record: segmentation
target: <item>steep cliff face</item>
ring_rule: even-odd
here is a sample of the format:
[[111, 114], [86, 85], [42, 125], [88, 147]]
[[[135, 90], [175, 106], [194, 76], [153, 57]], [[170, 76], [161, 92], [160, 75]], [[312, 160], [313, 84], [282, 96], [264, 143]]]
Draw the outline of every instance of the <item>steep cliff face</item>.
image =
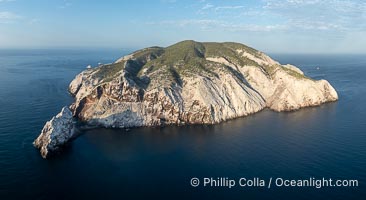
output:
[[70, 83], [69, 90], [75, 97], [75, 102], [70, 106], [73, 116], [86, 123], [92, 125], [117, 128], [145, 126], [155, 126], [171, 124], [213, 124], [233, 118], [248, 115], [259, 111], [266, 107], [278, 111], [287, 111], [294, 110], [304, 107], [318, 105], [325, 102], [334, 101], [338, 99], [337, 93], [331, 85], [325, 80], [316, 81], [306, 77], [302, 71], [293, 65], [282, 65], [262, 53], [244, 45], [236, 43], [201, 43], [193, 41], [184, 41], [165, 48], [153, 47], [140, 50], [119, 59], [114, 63], [83, 71]]
[[40, 149], [41, 154], [44, 159], [56, 152], [60, 150], [62, 146], [66, 144], [69, 140], [75, 136], [75, 128], [72, 113], [68, 107], [64, 107], [61, 112], [54, 117], [46, 123], [41, 133], [38, 137], [34, 142], [34, 146]]

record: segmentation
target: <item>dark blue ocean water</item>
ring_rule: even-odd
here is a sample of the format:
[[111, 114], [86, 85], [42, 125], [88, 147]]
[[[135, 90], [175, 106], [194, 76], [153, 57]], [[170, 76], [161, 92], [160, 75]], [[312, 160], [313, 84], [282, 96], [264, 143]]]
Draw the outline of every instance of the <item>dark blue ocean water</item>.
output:
[[[290, 63], [300, 66], [306, 74], [315, 79], [326, 78], [338, 91], [340, 98], [338, 102], [287, 113], [278, 113], [266, 110], [251, 116], [211, 126], [193, 126], [133, 129], [129, 131], [100, 129], [87, 131], [70, 145], [61, 156], [50, 160], [44, 160], [32, 145], [46, 121], [59, 112], [63, 106], [73, 102], [66, 89], [70, 81], [89, 64], [95, 65], [99, 62], [105, 63], [113, 61], [127, 52], [115, 50], [73, 51], [59, 50], [0, 50], [0, 199], [135, 199], [139, 198], [176, 199], [220, 198], [233, 199], [365, 199], [366, 193], [366, 56], [356, 55], [271, 55], [282, 63]], [[316, 189], [307, 187], [285, 188], [234, 187], [230, 189], [223, 187], [190, 187], [191, 177], [203, 178], [208, 177], [227, 177], [233, 179], [258, 177], [267, 180], [271, 177], [279, 177], [291, 179], [306, 179], [310, 177], [340, 179], [358, 179], [359, 187], [337, 187]]]

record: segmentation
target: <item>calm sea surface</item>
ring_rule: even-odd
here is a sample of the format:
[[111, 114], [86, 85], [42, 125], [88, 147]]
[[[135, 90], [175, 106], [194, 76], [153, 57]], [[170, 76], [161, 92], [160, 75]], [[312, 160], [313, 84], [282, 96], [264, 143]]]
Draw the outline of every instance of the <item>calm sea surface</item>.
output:
[[[106, 63], [111, 62], [128, 52], [115, 50], [75, 51], [57, 50], [0, 50], [0, 199], [134, 199], [139, 198], [148, 199], [196, 199], [200, 198], [255, 199], [366, 199], [366, 56], [348, 55], [272, 55], [277, 61], [298, 65], [309, 76], [315, 79], [327, 79], [337, 90], [340, 98], [338, 102], [325, 104], [319, 107], [303, 109], [297, 112], [279, 113], [265, 110], [254, 115], [211, 126], [193, 126], [154, 128], [139, 128], [128, 131], [122, 130], [100, 129], [87, 131], [73, 142], [60, 157], [45, 161], [32, 145], [33, 140], [38, 136], [45, 122], [60, 111], [62, 106], [70, 104], [72, 100], [67, 91], [68, 83], [89, 64], [95, 65], [99, 62]], [[270, 189], [257, 187], [203, 187], [202, 182], [205, 177], [226, 177], [237, 180], [242, 177], [249, 179], [256, 177], [267, 180], [278, 177], [290, 179], [326, 178], [339, 179], [357, 179], [360, 187], [331, 187], [317, 189], [313, 187], [274, 187]], [[189, 185], [192, 177], [201, 179], [201, 185], [195, 188]]]

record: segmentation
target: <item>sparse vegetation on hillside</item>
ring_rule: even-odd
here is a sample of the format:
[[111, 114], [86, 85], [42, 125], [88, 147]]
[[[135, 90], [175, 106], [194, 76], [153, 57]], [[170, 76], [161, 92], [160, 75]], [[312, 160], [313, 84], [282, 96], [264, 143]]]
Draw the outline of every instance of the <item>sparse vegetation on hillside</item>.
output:
[[241, 45], [234, 43], [218, 43], [210, 42], [208, 43], [203, 43], [205, 44], [206, 52], [205, 56], [208, 57], [223, 57], [227, 59], [230, 62], [240, 66], [249, 65], [255, 66], [259, 66], [257, 63], [247, 58], [238, 55], [238, 54], [235, 49], [239, 49], [250, 48], [243, 45], [239, 46]]
[[309, 79], [311, 78], [307, 77], [306, 76], [295, 71], [281, 66], [281, 67], [284, 71], [290, 75], [295, 77], [299, 79]]
[[96, 68], [93, 70], [96, 70], [96, 72], [97, 73], [93, 74], [93, 77], [103, 80], [104, 82], [108, 82], [109, 81], [121, 71], [124, 67], [125, 62], [120, 62], [118, 63], [106, 64]]
[[[162, 71], [167, 70], [173, 68], [178, 74], [187, 72], [188, 71], [194, 73], [206, 73], [204, 72], [210, 73], [210, 70], [206, 69], [208, 65], [205, 65], [206, 61], [204, 57], [205, 55], [205, 49], [204, 44], [193, 41], [187, 40], [189, 41], [183, 41], [176, 44], [168, 47], [164, 49], [164, 53], [159, 57], [146, 63], [143, 67], [143, 69], [148, 69], [148, 72], [151, 73], [155, 72], [157, 69]], [[141, 75], [141, 73], [138, 74]]]
[[131, 54], [135, 55], [134, 56], [134, 58], [140, 59], [148, 57], [156, 58], [160, 56], [160, 55], [164, 53], [164, 48], [160, 47], [150, 47], [148, 48], [147, 48], [137, 51]]
[[231, 42], [224, 42], [226, 43], [222, 43], [222, 45], [228, 48], [235, 49], [242, 49], [251, 54], [255, 56], [258, 56], [259, 52], [256, 50], [250, 47], [243, 44]]
[[[239, 43], [227, 42], [223, 43], [207, 42], [201, 43], [190, 40], [186, 40], [165, 48], [155, 47], [146, 48], [133, 53], [133, 60], [127, 61], [126, 70], [128, 70], [133, 77], [140, 79], [142, 75], [157, 77], [166, 81], [180, 82], [182, 76], [190, 76], [196, 74], [208, 76], [218, 76], [214, 71], [221, 70], [225, 70], [225, 65], [206, 60], [207, 57], [222, 57], [226, 59], [230, 62], [239, 66], [243, 66], [247, 65], [259, 67], [265, 71], [268, 76], [272, 76], [277, 66], [262, 66], [250, 59], [239, 55], [237, 51], [239, 49], [251, 54], [252, 56], [260, 57], [260, 52], [252, 48]], [[105, 65], [95, 69], [99, 71], [94, 75], [106, 82], [114, 78], [116, 74], [124, 68], [126, 61], [122, 62]], [[308, 78], [303, 75], [289, 69], [281, 68], [289, 74], [298, 78]]]

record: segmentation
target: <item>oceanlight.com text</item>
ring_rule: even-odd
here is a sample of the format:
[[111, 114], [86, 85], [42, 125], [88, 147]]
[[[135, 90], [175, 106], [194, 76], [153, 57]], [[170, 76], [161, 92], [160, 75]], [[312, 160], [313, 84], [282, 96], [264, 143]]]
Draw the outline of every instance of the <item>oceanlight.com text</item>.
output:
[[346, 179], [320, 178], [310, 177], [307, 179], [290, 179], [278, 177], [275, 178], [271, 177], [266, 179], [257, 177], [247, 178], [243, 177], [236, 179], [225, 177], [209, 177], [199, 178], [193, 177], [195, 178], [191, 178], [190, 183], [192, 187], [225, 187], [229, 188], [238, 187], [265, 187], [269, 189], [272, 187], [312, 187], [318, 189], [326, 187], [359, 187], [359, 181], [355, 179]]

